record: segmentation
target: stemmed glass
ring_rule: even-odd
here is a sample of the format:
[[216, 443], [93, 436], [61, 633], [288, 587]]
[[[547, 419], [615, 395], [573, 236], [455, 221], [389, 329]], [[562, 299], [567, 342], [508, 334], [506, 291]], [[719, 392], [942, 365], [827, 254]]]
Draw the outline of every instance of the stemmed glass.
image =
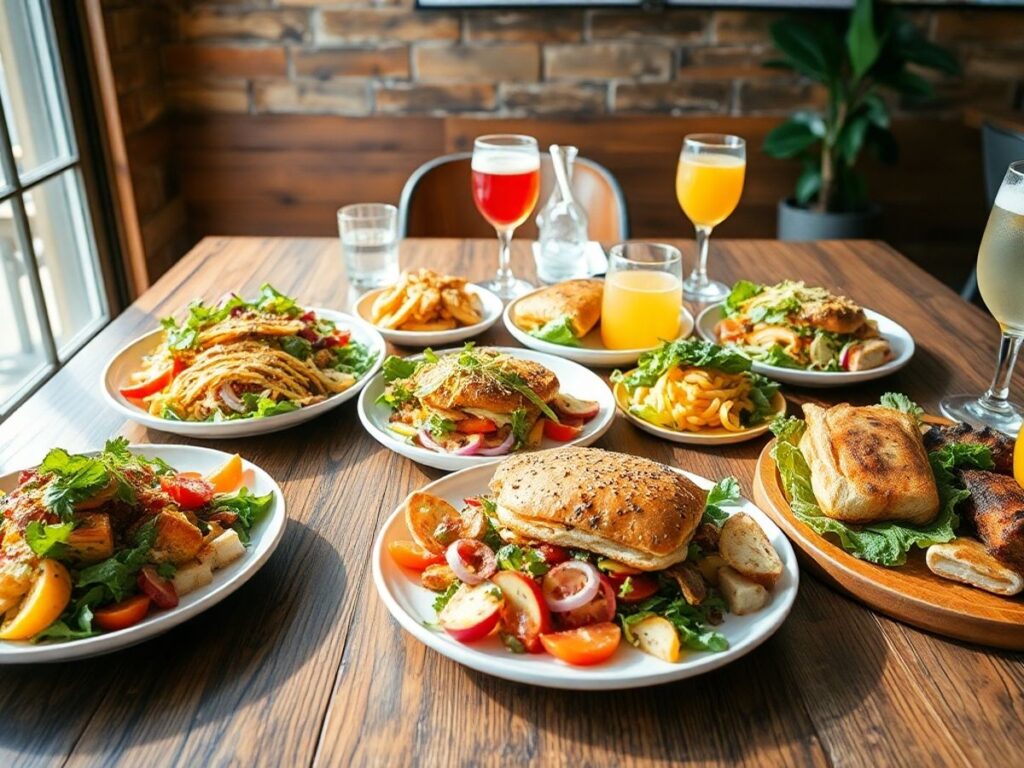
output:
[[521, 135], [488, 135], [475, 139], [471, 164], [473, 198], [478, 210], [496, 230], [499, 242], [499, 265], [495, 278], [482, 284], [503, 299], [514, 298], [534, 288], [529, 282], [515, 277], [510, 267], [510, 247], [513, 233], [531, 214], [538, 200], [540, 181], [540, 160], [537, 141], [533, 137]]
[[960, 395], [947, 397], [940, 404], [941, 412], [950, 418], [977, 426], [988, 426], [1012, 437], [1018, 434], [1024, 421], [1024, 408], [1009, 400], [1009, 392], [1016, 361], [1024, 339], [1024, 159], [1010, 165], [998, 192], [980, 245], [977, 266], [977, 280], [980, 293], [987, 307], [1001, 327], [1002, 333], [995, 374], [989, 388], [982, 396]]
[[684, 297], [696, 302], [709, 303], [723, 300], [730, 290], [724, 283], [708, 279], [707, 262], [710, 236], [713, 228], [725, 220], [735, 209], [742, 193], [745, 171], [745, 140], [737, 136], [718, 134], [691, 134], [684, 138], [676, 174], [676, 194], [680, 207], [695, 227], [698, 252], [698, 264], [683, 285]]

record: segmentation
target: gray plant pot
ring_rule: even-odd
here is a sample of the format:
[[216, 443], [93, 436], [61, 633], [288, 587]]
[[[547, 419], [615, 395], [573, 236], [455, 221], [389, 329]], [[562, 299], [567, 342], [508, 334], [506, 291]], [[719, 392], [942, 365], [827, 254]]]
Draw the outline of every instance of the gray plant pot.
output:
[[779, 201], [777, 225], [779, 239], [786, 241], [799, 241], [833, 239], [857, 239], [874, 237], [880, 210], [874, 203], [866, 211], [847, 213], [821, 213], [799, 207], [790, 199]]

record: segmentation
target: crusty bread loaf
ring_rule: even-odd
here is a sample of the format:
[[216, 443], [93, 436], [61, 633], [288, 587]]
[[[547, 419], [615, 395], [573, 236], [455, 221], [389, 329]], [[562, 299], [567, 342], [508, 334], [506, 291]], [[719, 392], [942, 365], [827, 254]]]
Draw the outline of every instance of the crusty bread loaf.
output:
[[898, 520], [923, 525], [933, 520], [939, 510], [939, 499], [935, 481], [917, 424], [911, 416], [887, 407], [877, 406], [854, 407], [844, 403], [827, 409], [811, 404], [803, 405], [807, 426], [799, 446], [811, 470], [813, 491], [824, 514], [840, 521], [862, 524]]
[[603, 291], [603, 281], [590, 279], [578, 279], [563, 282], [535, 292], [516, 302], [513, 309], [513, 322], [519, 327], [530, 332], [552, 320], [569, 315], [576, 336], [582, 338], [597, 324], [600, 317]]
[[644, 571], [662, 570], [686, 558], [690, 540], [702, 517], [707, 493], [680, 474], [663, 465], [644, 458], [590, 448], [568, 447], [516, 455], [502, 461], [491, 482], [499, 524], [525, 538], [598, 553]]

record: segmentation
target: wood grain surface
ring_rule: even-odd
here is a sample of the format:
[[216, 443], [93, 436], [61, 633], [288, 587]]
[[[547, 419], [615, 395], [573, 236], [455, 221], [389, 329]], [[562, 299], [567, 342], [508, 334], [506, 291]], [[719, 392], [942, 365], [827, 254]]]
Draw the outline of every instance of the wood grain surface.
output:
[[[700, 678], [646, 690], [590, 695], [516, 685], [464, 669], [419, 645], [391, 620], [370, 583], [369, 551], [377, 526], [409, 491], [440, 475], [385, 450], [362, 431], [352, 402], [305, 426], [269, 436], [207, 443], [257, 462], [282, 483], [291, 517], [281, 547], [251, 582], [215, 608], [153, 641], [104, 657], [61, 665], [0, 669], [0, 765], [271, 765], [668, 765], [1012, 765], [1024, 752], [1024, 656], [951, 641], [886, 619], [811, 578], [804, 579], [792, 614], [776, 635], [744, 659]], [[336, 239], [206, 239], [98, 336], [40, 391], [0, 426], [0, 473], [35, 464], [53, 444], [85, 451], [118, 433], [138, 442], [186, 442], [121, 420], [101, 400], [99, 374], [115, 350], [197, 296], [213, 301], [229, 289], [252, 294], [264, 280], [312, 305], [342, 308], [350, 303]], [[946, 392], [982, 390], [991, 374], [998, 335], [995, 323], [883, 244], [867, 242], [784, 244], [769, 241], [713, 242], [711, 269], [715, 277], [775, 280], [790, 276], [829, 286], [897, 319], [915, 335], [919, 350], [908, 367], [883, 382], [848, 390], [786, 390], [791, 400], [873, 402], [885, 389], [904, 391], [931, 411]], [[748, 496], [762, 439], [741, 445], [698, 449], [661, 442], [619, 418], [599, 446], [648, 456], [710, 477], [735, 473]], [[405, 241], [402, 264], [439, 266], [477, 279], [489, 276], [497, 258], [493, 241]], [[514, 266], [525, 275], [533, 272], [525, 242], [515, 247]], [[482, 341], [515, 344], [499, 325]], [[693, 245], [682, 243], [690, 267]]]

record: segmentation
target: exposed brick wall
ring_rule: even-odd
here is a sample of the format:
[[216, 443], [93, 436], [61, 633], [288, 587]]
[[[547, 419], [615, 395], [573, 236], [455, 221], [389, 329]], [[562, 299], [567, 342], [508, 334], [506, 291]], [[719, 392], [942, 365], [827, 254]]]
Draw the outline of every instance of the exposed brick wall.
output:
[[[805, 80], [761, 66], [773, 55], [766, 30], [779, 11], [678, 9], [658, 11], [551, 9], [531, 11], [415, 11], [410, 0], [346, 0], [345, 4], [307, 0], [222, 0], [218, 3], [169, 0], [170, 40], [161, 54], [172, 109], [205, 112], [380, 114], [477, 114], [523, 116], [571, 113], [777, 114], [820, 103], [823, 94]], [[940, 97], [929, 110], [950, 112], [977, 101], [1009, 107], [1019, 102], [1024, 74], [1024, 9], [909, 9], [931, 38], [955, 48], [965, 65], [965, 78], [940, 84]]]

